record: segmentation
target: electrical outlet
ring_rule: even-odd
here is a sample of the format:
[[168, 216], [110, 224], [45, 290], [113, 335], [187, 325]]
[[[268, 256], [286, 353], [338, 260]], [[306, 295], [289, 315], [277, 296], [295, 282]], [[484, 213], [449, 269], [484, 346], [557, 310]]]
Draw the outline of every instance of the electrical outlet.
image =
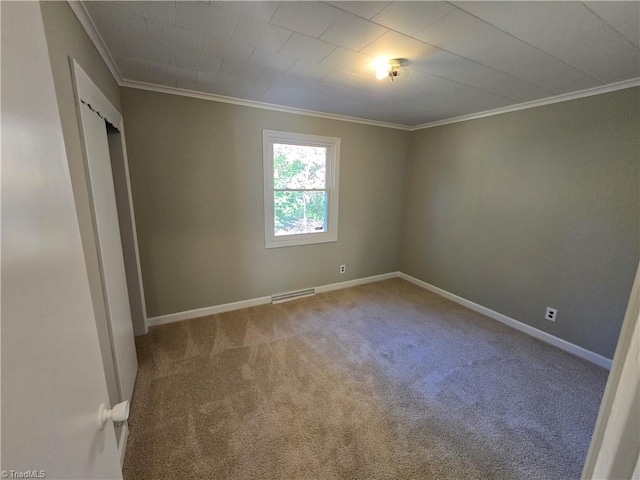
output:
[[556, 321], [558, 310], [550, 307], [547, 307], [545, 317], [545, 319], [554, 322]]
[[346, 271], [346, 265], [342, 264], [344, 265], [340, 265], [339, 272], [340, 274], [344, 274]]

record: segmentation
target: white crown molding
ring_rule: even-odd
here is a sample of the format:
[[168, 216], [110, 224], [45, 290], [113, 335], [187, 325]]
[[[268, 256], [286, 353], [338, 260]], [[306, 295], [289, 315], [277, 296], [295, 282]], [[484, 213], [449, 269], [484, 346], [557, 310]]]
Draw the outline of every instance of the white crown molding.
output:
[[412, 127], [405, 125], [392, 123], [328, 113], [294, 107], [290, 107], [250, 100], [231, 97], [210, 93], [194, 91], [175, 87], [163, 86], [143, 82], [128, 80], [122, 80], [119, 86], [170, 94], [191, 97], [205, 100], [276, 111], [286, 113], [302, 115], [374, 126], [404, 130], [409, 131]]
[[76, 16], [108, 68], [116, 81], [120, 85], [122, 81], [122, 76], [106, 45], [89, 15], [82, 1], [67, 0], [68, 4]]
[[120, 86], [152, 91], [244, 106], [329, 119], [402, 130], [411, 132], [461, 122], [553, 104], [640, 86], [640, 78], [633, 79], [574, 92], [495, 109], [414, 126], [410, 126], [327, 113], [293, 107], [289, 107], [208, 93], [194, 91], [173, 87], [164, 86], [129, 80], [123, 80], [119, 82]]
[[416, 131], [476, 119], [542, 106], [557, 103], [573, 100], [620, 90], [640, 86], [640, 77], [632, 79], [569, 93], [518, 104], [500, 108], [432, 122], [410, 127], [409, 131]]
[[194, 91], [124, 79], [119, 70], [105, 43], [88, 13], [82, 0], [67, 0], [67, 2], [120, 87], [126, 87], [196, 98], [213, 101], [288, 113], [348, 122], [409, 131], [412, 127], [404, 125], [322, 112], [293, 107], [289, 107], [261, 102], [248, 100], [208, 93]]
[[412, 126], [316, 111], [293, 107], [289, 107], [267, 103], [177, 88], [124, 79], [103, 40], [88, 13], [82, 0], [66, 0], [96, 48], [115, 79], [119, 86], [184, 96], [206, 100], [264, 109], [269, 110], [361, 124], [395, 129], [407, 131], [415, 131], [497, 115], [586, 97], [640, 86], [640, 77], [619, 82], [546, 98], [504, 107]]

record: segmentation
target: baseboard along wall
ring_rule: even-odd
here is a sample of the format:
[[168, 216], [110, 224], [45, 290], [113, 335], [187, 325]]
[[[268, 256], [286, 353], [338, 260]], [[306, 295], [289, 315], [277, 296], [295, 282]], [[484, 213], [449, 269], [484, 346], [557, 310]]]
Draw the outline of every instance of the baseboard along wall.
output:
[[120, 464], [123, 468], [129, 432], [128, 425], [127, 421], [119, 428], [123, 429], [120, 440], [118, 450], [119, 448], [120, 460]]
[[[208, 307], [154, 317], [147, 318], [147, 322], [148, 326], [154, 326], [184, 320], [206, 316], [246, 308], [272, 303], [272, 296], [261, 297]], [[335, 290], [342, 289], [364, 284], [376, 282], [398, 277], [398, 272], [392, 272], [383, 274], [315, 287], [315, 293], [323, 293]]]
[[399, 272], [398, 276], [405, 280], [484, 315], [497, 321], [568, 352], [602, 367], [611, 370], [612, 360], [555, 336], [497, 312], [481, 305], [458, 296], [428, 283], [406, 274]]
[[[529, 335], [606, 369], [611, 369], [612, 360], [608, 358], [567, 341], [495, 311], [423, 281], [402, 272], [390, 272], [388, 273], [315, 287], [315, 293], [322, 293], [395, 278], [400, 278], [411, 283], [466, 307], [517, 330]], [[147, 320], [148, 326], [154, 326], [236, 310], [272, 303], [272, 296], [265, 296], [246, 300], [148, 318]]]

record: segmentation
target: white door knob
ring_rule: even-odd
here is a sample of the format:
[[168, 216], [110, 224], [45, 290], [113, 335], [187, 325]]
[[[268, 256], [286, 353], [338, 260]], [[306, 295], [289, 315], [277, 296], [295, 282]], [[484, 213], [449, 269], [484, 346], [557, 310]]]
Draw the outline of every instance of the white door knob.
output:
[[114, 422], [123, 422], [127, 420], [129, 415], [130, 406], [129, 401], [124, 401], [114, 406], [111, 410], [107, 410], [106, 406], [104, 403], [100, 405], [99, 411], [98, 424], [99, 429], [102, 430], [107, 420], [111, 420]]

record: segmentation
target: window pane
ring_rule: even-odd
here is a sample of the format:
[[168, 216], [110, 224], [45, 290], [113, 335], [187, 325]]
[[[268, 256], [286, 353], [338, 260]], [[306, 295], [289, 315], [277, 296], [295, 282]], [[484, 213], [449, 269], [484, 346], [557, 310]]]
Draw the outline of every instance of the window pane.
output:
[[274, 232], [276, 236], [312, 233], [324, 233], [326, 230], [326, 218], [327, 194], [325, 191], [317, 192], [308, 192], [274, 191]]
[[286, 144], [273, 143], [274, 171], [274, 188], [279, 189], [324, 189], [326, 177], [326, 158], [327, 148]]

